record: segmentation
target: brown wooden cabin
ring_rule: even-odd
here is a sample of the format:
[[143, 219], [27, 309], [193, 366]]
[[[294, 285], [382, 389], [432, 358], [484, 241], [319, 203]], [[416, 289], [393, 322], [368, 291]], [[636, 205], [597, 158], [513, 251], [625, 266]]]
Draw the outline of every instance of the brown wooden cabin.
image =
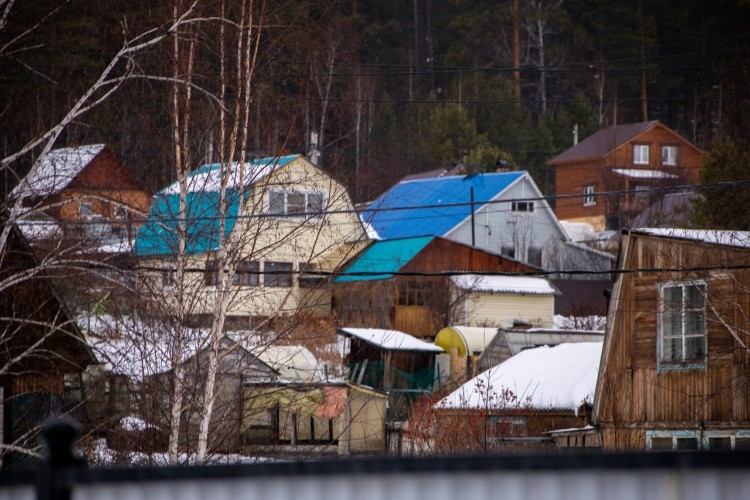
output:
[[639, 271], [620, 274], [613, 289], [593, 412], [593, 422], [600, 428], [604, 449], [689, 449], [746, 448], [750, 446], [750, 313], [750, 232], [663, 230], [623, 230], [618, 269]]
[[[43, 267], [39, 266], [30, 247], [19, 230], [14, 226], [11, 230], [3, 252], [0, 268], [0, 371], [0, 389], [3, 403], [2, 426], [2, 443], [36, 451], [38, 433], [42, 425], [50, 416], [64, 412], [62, 401], [65, 374], [81, 372], [95, 360], [74, 319], [54, 289]], [[33, 466], [33, 460], [28, 454], [0, 452], [5, 468], [17, 469]]]
[[[534, 272], [540, 269], [509, 258], [437, 236], [422, 237], [375, 241], [355, 257], [341, 275], [333, 280], [333, 308], [342, 325], [354, 327], [366, 327], [392, 329], [422, 338], [428, 337], [433, 339], [441, 328], [455, 323], [458, 305], [452, 300], [449, 275], [439, 275], [456, 271], [479, 272]], [[403, 247], [409, 247], [411, 251], [402, 252]]]
[[[24, 207], [39, 209], [63, 223], [66, 236], [79, 239], [83, 236], [102, 238], [113, 236], [134, 238], [140, 220], [144, 219], [150, 210], [151, 198], [141, 184], [128, 170], [117, 156], [105, 145], [99, 144], [52, 150], [43, 161], [36, 172], [26, 181], [29, 189], [24, 198]], [[18, 196], [23, 186], [18, 185], [10, 196]]]
[[[555, 168], [556, 195], [560, 197], [556, 203], [555, 212], [560, 220], [589, 222], [597, 229], [626, 227], [640, 212], [660, 198], [665, 191], [652, 191], [648, 188], [693, 184], [699, 182], [703, 159], [703, 152], [689, 141], [658, 121], [651, 121], [617, 126], [600, 130], [545, 163]], [[597, 194], [606, 191], [629, 191], [605, 197]]]

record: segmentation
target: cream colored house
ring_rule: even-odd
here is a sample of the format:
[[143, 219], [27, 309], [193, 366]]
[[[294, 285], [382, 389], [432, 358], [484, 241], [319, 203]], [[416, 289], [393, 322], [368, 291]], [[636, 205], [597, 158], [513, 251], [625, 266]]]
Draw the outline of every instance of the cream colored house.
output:
[[[148, 219], [136, 240], [135, 253], [161, 274], [161, 287], [164, 292], [181, 289], [190, 297], [190, 313], [196, 315], [211, 314], [224, 281], [231, 298], [228, 312], [229, 316], [264, 317], [307, 310], [314, 314], [327, 314], [330, 310], [330, 294], [319, 286], [325, 275], [354, 254], [366, 241], [365, 231], [343, 186], [300, 155], [252, 160], [244, 164], [214, 164], [201, 167], [189, 175], [184, 197], [184, 213], [180, 215], [181, 187], [177, 182], [157, 193]], [[186, 271], [181, 283], [176, 283], [179, 255], [183, 255]], [[226, 186], [222, 197], [222, 180]]]
[[452, 277], [454, 300], [462, 316], [460, 324], [475, 327], [508, 327], [519, 321], [530, 323], [539, 327], [552, 327], [554, 312], [554, 301], [557, 290], [546, 279], [533, 277], [475, 275], [467, 274]]

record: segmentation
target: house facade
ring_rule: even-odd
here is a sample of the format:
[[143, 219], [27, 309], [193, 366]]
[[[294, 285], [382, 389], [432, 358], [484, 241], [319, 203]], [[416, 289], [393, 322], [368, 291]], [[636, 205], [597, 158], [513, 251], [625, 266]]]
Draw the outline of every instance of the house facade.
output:
[[750, 357], [747, 313], [750, 306], [750, 273], [746, 267], [750, 257], [750, 233], [741, 232], [667, 229], [623, 230], [618, 268], [638, 271], [620, 274], [613, 290], [593, 412], [593, 422], [599, 428], [604, 449], [740, 449], [750, 447]]
[[[176, 261], [180, 256], [181, 239], [184, 249], [185, 267], [192, 270], [184, 276], [184, 287], [197, 299], [191, 313], [196, 316], [211, 314], [223, 275], [232, 298], [227, 315], [248, 318], [286, 315], [301, 311], [325, 315], [331, 311], [330, 294], [320, 286], [325, 274], [332, 272], [366, 241], [365, 232], [344, 187], [300, 155], [282, 157], [257, 159], [244, 165], [207, 165], [191, 173], [188, 182], [184, 217], [187, 221], [182, 233], [179, 223], [180, 187], [177, 182], [158, 193], [148, 219], [136, 241], [135, 254], [144, 261], [161, 269], [162, 288], [167, 292], [178, 288], [175, 278]], [[230, 177], [222, 204], [220, 188], [222, 176]]]
[[[659, 199], [666, 192], [653, 189], [698, 183], [703, 162], [703, 152], [689, 141], [657, 120], [618, 126], [600, 130], [545, 163], [555, 169], [556, 202], [555, 212], [560, 220], [591, 223], [597, 230], [625, 228], [641, 211]], [[613, 192], [606, 195], [600, 193]]]
[[104, 144], [57, 149], [49, 152], [41, 161], [35, 171], [11, 192], [10, 198], [22, 197], [24, 210], [31, 211], [27, 217], [32, 220], [36, 217], [35, 212], [42, 212], [62, 224], [65, 236], [76, 239], [86, 238], [101, 241], [134, 237], [140, 222], [148, 213], [151, 201], [149, 196], [140, 183], [127, 169], [119, 158]]
[[441, 328], [451, 324], [459, 324], [459, 318], [465, 315], [461, 299], [470, 292], [456, 294], [450, 276], [462, 272], [533, 272], [539, 269], [506, 257], [447, 239], [434, 236], [423, 236], [375, 241], [348, 263], [332, 283], [336, 314], [342, 324], [355, 327], [372, 327], [398, 330], [421, 338], [428, 337], [433, 338]]
[[401, 181], [372, 203], [361, 215], [364, 222], [369, 224], [383, 239], [434, 235], [503, 255], [531, 265], [549, 270], [609, 270], [612, 264], [609, 255], [572, 242], [529, 174], [523, 171], [497, 173], [482, 173], [463, 176], [452, 176]]

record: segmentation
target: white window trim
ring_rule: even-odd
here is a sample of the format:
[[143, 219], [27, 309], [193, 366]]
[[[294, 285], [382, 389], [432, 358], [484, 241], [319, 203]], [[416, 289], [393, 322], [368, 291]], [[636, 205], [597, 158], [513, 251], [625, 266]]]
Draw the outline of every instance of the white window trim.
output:
[[[279, 216], [287, 216], [296, 219], [317, 219], [322, 217], [327, 203], [327, 192], [320, 190], [295, 190], [273, 189], [269, 189], [267, 197], [267, 210], [269, 214]], [[289, 205], [288, 196], [291, 194], [302, 194], [305, 198], [304, 202], [305, 208], [304, 213], [299, 213], [289, 214]], [[279, 213], [271, 213], [271, 199], [276, 193], [281, 193], [283, 196], [283, 212]], [[308, 211], [309, 199], [310, 195], [321, 195], [321, 206], [319, 211]]]
[[[678, 146], [674, 145], [668, 145], [662, 145], [661, 147], [662, 161], [662, 165], [667, 166], [677, 166], [678, 158]], [[665, 162], [664, 158], [664, 151], [669, 150], [674, 151], [673, 161], [666, 160]]]
[[[528, 216], [532, 216], [535, 214], [536, 208], [534, 201], [519, 200], [511, 202], [511, 212], [516, 215]], [[518, 207], [523, 204], [531, 208], [530, 210], [518, 210]]]
[[[637, 165], [649, 165], [650, 161], [650, 148], [648, 144], [633, 144], [633, 163]], [[645, 155], [646, 157], [645, 160], [639, 157], [643, 155], [636, 156], [636, 151], [644, 151], [645, 149]]]
[[583, 187], [583, 206], [592, 206], [596, 205], [596, 185], [587, 185]]
[[750, 439], [750, 429], [708, 430], [704, 431], [696, 430], [673, 429], [675, 430], [646, 430], [646, 448], [652, 451], [652, 440], [655, 438], [672, 438], [672, 450], [676, 450], [677, 439], [695, 439], [698, 443], [698, 450], [709, 450], [709, 438], [730, 438], [731, 442], [731, 448], [734, 450], [736, 446], [736, 439]]
[[646, 447], [650, 452], [652, 449], [652, 442], [654, 438], [672, 438], [672, 451], [677, 450], [677, 439], [694, 439], [697, 444], [696, 451], [702, 449], [702, 444], [700, 438], [700, 431], [694, 430], [662, 430], [656, 431], [650, 430], [652, 431], [646, 431]]
[[[706, 309], [708, 300], [708, 283], [704, 280], [690, 280], [686, 281], [672, 281], [657, 283], [658, 297], [658, 305], [657, 322], [658, 326], [657, 351], [657, 371], [667, 369], [690, 369], [705, 368], [708, 355], [708, 347], [707, 342], [708, 338]], [[683, 358], [684, 354], [685, 324], [684, 323], [685, 316], [684, 312], [684, 291], [687, 286], [703, 285], [705, 288], [703, 326], [704, 358], [700, 360], [668, 361], [663, 359], [664, 347], [664, 311], [663, 288], [678, 287], [682, 288], [683, 297], [682, 332], [681, 338], [683, 339]]]

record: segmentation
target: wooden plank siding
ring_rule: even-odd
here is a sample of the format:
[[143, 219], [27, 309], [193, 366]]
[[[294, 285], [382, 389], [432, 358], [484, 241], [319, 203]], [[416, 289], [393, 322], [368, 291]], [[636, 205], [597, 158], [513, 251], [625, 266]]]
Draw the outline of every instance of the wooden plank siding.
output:
[[334, 309], [342, 325], [353, 327], [392, 328], [415, 336], [433, 338], [442, 327], [449, 326], [451, 317], [450, 302], [450, 281], [448, 276], [433, 276], [457, 271], [478, 272], [532, 272], [536, 269], [518, 261], [440, 237], [436, 237], [418, 254], [401, 268], [400, 272], [408, 275], [396, 275], [389, 279], [343, 283], [333, 285]]
[[[553, 160], [547, 163], [555, 168], [556, 196], [573, 195], [572, 197], [558, 199], [555, 208], [556, 216], [561, 220], [588, 221], [603, 230], [602, 224], [606, 216], [618, 211], [638, 210], [644, 208], [635, 195], [622, 194], [607, 196], [599, 195], [593, 204], [586, 204], [582, 196], [585, 186], [594, 186], [596, 193], [611, 191], [632, 190], [641, 185], [656, 186], [686, 184], [694, 184], [699, 182], [703, 159], [703, 152], [660, 122], [622, 144], [612, 143], [608, 152], [604, 156], [557, 162]], [[660, 170], [678, 177], [669, 179], [630, 179], [614, 173], [613, 169], [631, 169]], [[649, 164], [635, 164], [633, 157], [633, 145], [649, 145]], [[674, 146], [678, 148], [677, 165], [663, 165], [661, 151], [662, 146]]]
[[[750, 271], [743, 269], [727, 271], [722, 266], [740, 266], [750, 264], [750, 249], [729, 247], [630, 232], [623, 237], [623, 248], [630, 244], [633, 251], [627, 253], [621, 267], [641, 271], [622, 274], [613, 307], [616, 312], [610, 311], [609, 346], [604, 354], [597, 396], [599, 401], [594, 419], [601, 427], [604, 448], [645, 447], [644, 431], [648, 429], [750, 429], [750, 353], [733, 335], [731, 329], [748, 345], [748, 322], [750, 311]], [[658, 324], [659, 284], [669, 281], [703, 280], [707, 285], [707, 357], [701, 366], [658, 368]]]

